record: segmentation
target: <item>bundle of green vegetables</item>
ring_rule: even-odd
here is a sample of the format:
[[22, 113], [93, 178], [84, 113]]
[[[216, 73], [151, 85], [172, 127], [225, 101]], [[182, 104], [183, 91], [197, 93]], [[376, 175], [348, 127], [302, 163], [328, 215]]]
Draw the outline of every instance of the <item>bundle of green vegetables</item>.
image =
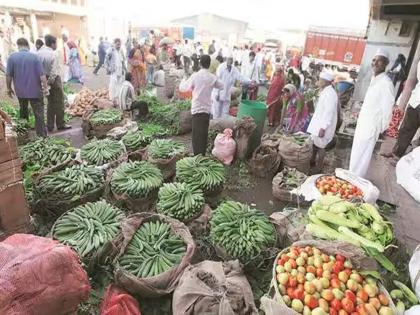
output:
[[157, 190], [163, 184], [163, 177], [161, 171], [154, 165], [145, 161], [130, 161], [121, 164], [113, 171], [111, 179], [111, 188], [114, 193], [119, 194], [126, 194], [132, 198], [144, 198], [148, 197], [150, 193]]
[[136, 232], [125, 250], [124, 254], [119, 258], [118, 263], [119, 266], [134, 276], [142, 278], [156, 276], [168, 270], [176, 265], [180, 262], [186, 251], [186, 244], [180, 237], [172, 233], [169, 224], [158, 221], [150, 221], [144, 223]]
[[171, 104], [179, 110], [182, 111], [189, 111], [191, 108], [191, 101], [187, 100], [182, 100], [184, 101], [175, 101], [175, 102]]
[[164, 137], [170, 134], [169, 130], [165, 127], [159, 124], [151, 123], [139, 123], [139, 129], [143, 132], [144, 136], [150, 137], [154, 139]]
[[40, 194], [42, 198], [62, 200], [75, 200], [80, 199], [81, 196], [98, 189], [102, 187], [104, 183], [104, 179], [102, 171], [92, 166], [74, 165], [65, 169], [42, 176], [36, 185], [36, 191]]
[[145, 135], [144, 131], [138, 130], [136, 131], [130, 131], [122, 137], [122, 140], [126, 148], [130, 151], [134, 151], [145, 147], [152, 141], [152, 137], [149, 135]]
[[92, 165], [96, 165], [100, 166], [110, 162], [115, 161], [124, 153], [124, 149], [120, 142], [110, 139], [104, 139], [100, 140], [94, 140], [82, 146], [80, 153], [81, 153], [81, 158], [89, 164]]
[[81, 206], [75, 208], [67, 212], [57, 220], [53, 227], [52, 234], [53, 238], [61, 242], [74, 248], [82, 258], [97, 250], [106, 243], [114, 239], [120, 229], [120, 225], [125, 216], [123, 212], [117, 208], [109, 204], [104, 200], [92, 203], [87, 203]]
[[158, 196], [159, 200], [157, 204], [157, 210], [161, 213], [182, 221], [188, 220], [197, 215], [201, 211], [205, 201], [203, 193], [200, 189], [191, 186], [185, 183], [167, 183], [160, 188]]
[[28, 130], [35, 127], [35, 119], [33, 113], [31, 109], [29, 109], [29, 118], [28, 120], [20, 118], [19, 107], [15, 106], [11, 103], [6, 101], [0, 101], [0, 109], [10, 116], [11, 119], [15, 126], [15, 130], [18, 135], [20, 136], [25, 134], [29, 131]]
[[92, 125], [96, 126], [101, 125], [105, 125], [114, 124], [122, 121], [123, 117], [123, 113], [119, 110], [117, 109], [111, 108], [109, 109], [105, 109], [97, 111], [90, 116], [89, 121]]
[[364, 248], [369, 255], [375, 258], [386, 268], [391, 271], [395, 271], [393, 267], [383, 254], [386, 247], [393, 239], [393, 234], [390, 223], [384, 220], [376, 207], [368, 203], [356, 204], [346, 201], [337, 196], [329, 195], [324, 195], [318, 201], [314, 201], [308, 211], [308, 215], [310, 222], [306, 226], [306, 231], [316, 237], [323, 239], [345, 241]]
[[62, 138], [52, 137], [46, 138], [39, 138], [33, 141], [28, 143], [20, 148], [20, 155], [25, 165], [37, 166], [39, 169], [63, 163], [67, 161], [71, 160], [76, 156], [76, 152], [74, 148], [70, 146], [70, 142]]
[[391, 291], [390, 294], [396, 306], [397, 311], [399, 311], [399, 314], [403, 314], [405, 310], [415, 305], [419, 305], [419, 300], [416, 295], [410, 288], [400, 281], [394, 280], [393, 283], [396, 288]]
[[217, 208], [210, 222], [211, 229], [210, 234], [213, 244], [223, 247], [230, 256], [247, 261], [253, 258], [266, 248], [275, 244], [275, 231], [273, 226], [265, 215], [259, 211], [241, 203], [233, 201], [225, 201]]
[[155, 159], [169, 159], [175, 156], [180, 155], [184, 155], [186, 151], [185, 145], [180, 142], [168, 139], [154, 139], [148, 147], [148, 154], [150, 158]]
[[303, 173], [294, 168], [289, 168], [286, 165], [280, 175], [275, 175], [281, 177], [281, 180], [280, 187], [284, 189], [291, 190], [300, 187], [306, 179], [308, 177]]
[[198, 156], [184, 158], [177, 162], [176, 167], [176, 177], [178, 181], [187, 183], [200, 189], [205, 192], [211, 191], [223, 185], [226, 181], [225, 174], [225, 170], [223, 164], [211, 158], [205, 156], [197, 155]]

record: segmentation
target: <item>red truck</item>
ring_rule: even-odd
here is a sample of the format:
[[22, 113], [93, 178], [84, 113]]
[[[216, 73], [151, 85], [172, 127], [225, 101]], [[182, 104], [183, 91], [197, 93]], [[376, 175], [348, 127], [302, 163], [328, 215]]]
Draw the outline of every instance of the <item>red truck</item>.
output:
[[336, 28], [314, 27], [310, 27], [307, 33], [303, 55], [310, 56], [315, 59], [319, 59], [325, 63], [346, 65], [351, 66], [360, 66], [366, 45], [366, 32]]

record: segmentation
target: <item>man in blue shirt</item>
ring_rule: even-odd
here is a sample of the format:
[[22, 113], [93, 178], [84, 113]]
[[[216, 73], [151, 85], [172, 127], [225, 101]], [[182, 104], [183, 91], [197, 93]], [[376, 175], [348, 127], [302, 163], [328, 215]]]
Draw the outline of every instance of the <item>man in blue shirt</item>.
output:
[[[12, 98], [15, 93], [19, 101], [20, 109], [20, 118], [25, 119], [29, 119], [28, 106], [30, 102], [35, 118], [35, 124], [36, 134], [41, 137], [47, 137], [44, 118], [44, 110], [43, 97], [48, 94], [48, 90], [46, 77], [43, 71], [43, 67], [41, 62], [37, 55], [29, 52], [29, 42], [24, 38], [18, 38], [17, 43], [19, 51], [10, 55], [7, 62], [6, 78], [7, 90], [8, 96]], [[14, 91], [12, 88], [13, 81]]]
[[95, 74], [97, 74], [99, 70], [104, 64], [106, 54], [108, 46], [107, 45], [103, 38], [104, 37], [100, 37], [100, 42], [98, 46], [98, 54], [99, 62], [93, 72]]

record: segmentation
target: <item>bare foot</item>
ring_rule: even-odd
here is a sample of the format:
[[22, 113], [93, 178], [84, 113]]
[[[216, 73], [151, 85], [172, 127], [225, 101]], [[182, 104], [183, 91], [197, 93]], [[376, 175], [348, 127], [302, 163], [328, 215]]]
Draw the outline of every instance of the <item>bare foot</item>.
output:
[[387, 153], [381, 153], [381, 156], [388, 158], [396, 157], [395, 156], [393, 152], [389, 152]]

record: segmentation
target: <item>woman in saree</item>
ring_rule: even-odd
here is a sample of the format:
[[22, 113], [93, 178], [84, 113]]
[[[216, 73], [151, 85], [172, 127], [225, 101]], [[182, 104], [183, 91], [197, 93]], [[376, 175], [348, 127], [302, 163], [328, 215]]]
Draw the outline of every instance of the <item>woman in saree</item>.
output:
[[283, 92], [283, 88], [285, 84], [285, 80], [284, 76], [283, 69], [280, 65], [276, 65], [276, 69], [271, 81], [267, 96], [266, 102], [268, 109], [268, 116], [269, 126], [274, 126], [278, 124], [280, 120], [281, 111], [282, 105], [282, 101], [281, 97]]
[[284, 131], [287, 133], [295, 133], [301, 131], [305, 131], [305, 127], [307, 126], [307, 122], [310, 117], [308, 107], [305, 102], [304, 97], [297, 91], [296, 87], [292, 84], [286, 84], [283, 89], [283, 103], [282, 116], [281, 121], [284, 127]]
[[139, 44], [130, 51], [128, 61], [129, 67], [128, 71], [132, 74], [132, 80], [131, 82], [136, 92], [139, 92], [141, 88], [144, 88], [146, 84], [146, 68], [144, 54]]
[[81, 61], [79, 51], [77, 46], [73, 41], [69, 41], [67, 44], [70, 50], [69, 58], [68, 62], [69, 70], [69, 80], [72, 81], [78, 82], [82, 84], [83, 84], [83, 74], [81, 66]]

